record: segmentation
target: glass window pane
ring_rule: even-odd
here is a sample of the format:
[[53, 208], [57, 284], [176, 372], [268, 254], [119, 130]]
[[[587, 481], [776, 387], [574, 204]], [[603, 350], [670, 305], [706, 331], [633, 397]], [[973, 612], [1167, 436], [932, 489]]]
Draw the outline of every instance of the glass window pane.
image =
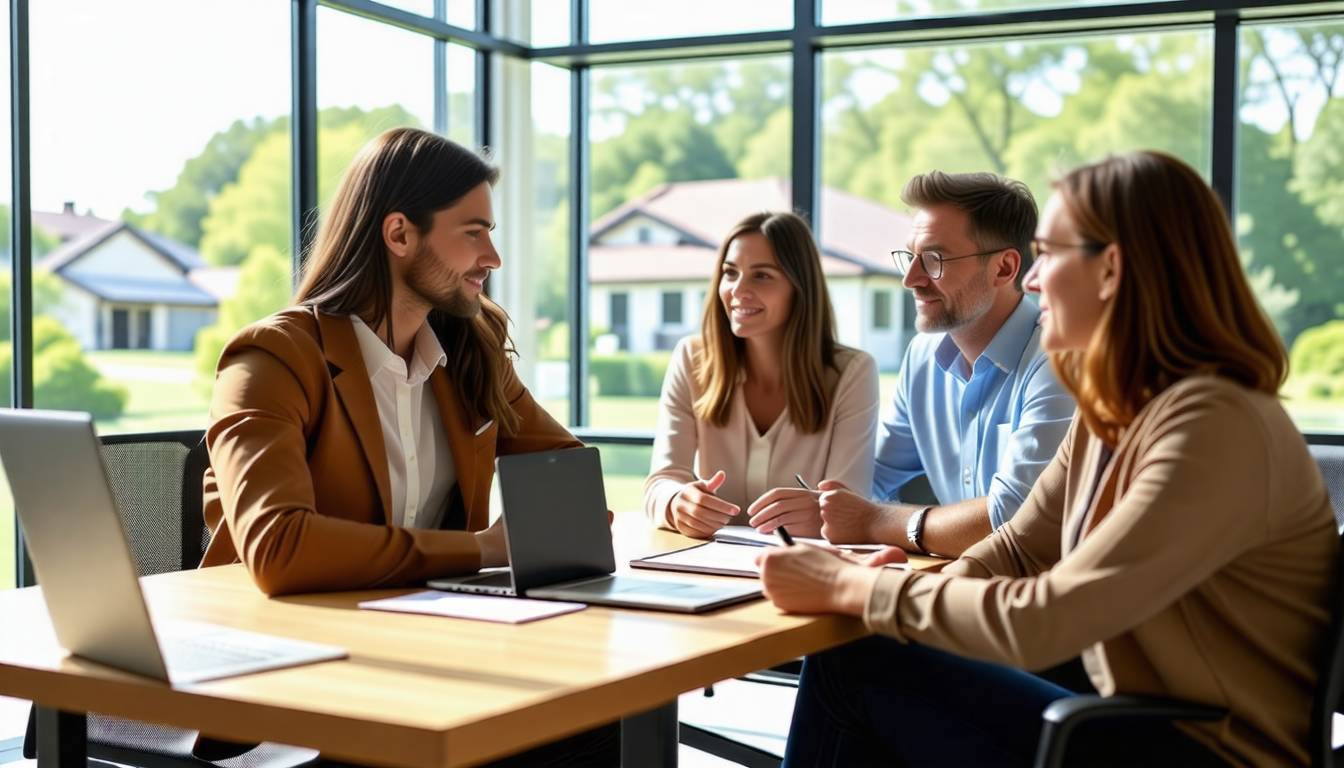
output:
[[[791, 136], [790, 64], [786, 58], [769, 57], [687, 64], [666, 64], [594, 69], [592, 73], [591, 154], [590, 319], [594, 339], [590, 350], [592, 426], [651, 430], [656, 426], [658, 396], [671, 351], [680, 338], [698, 332], [707, 284], [712, 275], [720, 240], [742, 216], [763, 210], [791, 210]], [[662, 295], [670, 291], [686, 297], [678, 319], [666, 322]]]
[[541, 63], [531, 63], [530, 67], [531, 89], [531, 180], [534, 217], [527, 225], [530, 229], [530, 270], [535, 309], [529, 325], [534, 331], [535, 363], [526, 382], [541, 405], [563, 424], [570, 423], [569, 383], [571, 352], [568, 304], [570, 293], [570, 213], [572, 209], [569, 197], [571, 116], [570, 101], [571, 87], [569, 70]]
[[1237, 230], [1253, 288], [1290, 349], [1291, 363], [1285, 405], [1303, 431], [1344, 433], [1344, 252], [1344, 163], [1338, 149], [1344, 145], [1344, 63], [1339, 54], [1344, 48], [1344, 25], [1337, 21], [1245, 27], [1242, 31], [1243, 80], [1241, 111]]
[[377, 0], [381, 4], [427, 17], [433, 18], [434, 14], [434, 0]]
[[466, 29], [475, 29], [477, 25], [476, 6], [475, 0], [447, 0], [447, 23]]
[[1147, 0], [903, 0], [822, 0], [822, 24], [827, 25], [842, 25], [925, 17], [968, 15], [982, 12], [1013, 11], [1063, 7], [1100, 6], [1142, 2]]
[[630, 513], [642, 515], [643, 503], [643, 490], [652, 459], [652, 446], [598, 444], [603, 472], [605, 493], [608, 509], [618, 513]]
[[530, 44], [534, 47], [552, 47], [569, 45], [571, 41], [571, 0], [530, 0]]
[[821, 240], [824, 248], [837, 247], [863, 255], [873, 272], [868, 287], [890, 290], [896, 303], [889, 328], [872, 323], [874, 294], [860, 290], [861, 278], [838, 277], [830, 282], [842, 341], [874, 353], [881, 371], [896, 371], [911, 334], [906, 296], [889, 262], [888, 251], [903, 245], [910, 222], [899, 192], [910, 176], [934, 170], [948, 172], [991, 171], [1026, 182], [1043, 206], [1052, 174], [1085, 160], [1137, 148], [1163, 149], [1185, 159], [1207, 175], [1210, 164], [1211, 89], [1211, 35], [1206, 31], [1160, 34], [1041, 39], [978, 45], [894, 48], [831, 53], [824, 56]]
[[589, 0], [589, 35], [591, 43], [601, 43], [764, 31], [790, 28], [793, 24], [792, 0], [754, 0], [750, 2], [724, 2], [720, 0], [683, 0], [677, 3], [633, 2], [629, 0]]
[[[233, 303], [258, 301], [258, 296], [238, 297], [251, 265], [279, 263], [282, 277], [288, 274], [288, 218], [289, 4], [283, 0], [240, 0], [222, 14], [217, 5], [166, 0], [136, 0], [116, 4], [71, 2], [33, 3], [31, 10], [31, 100], [34, 250], [35, 405], [42, 407], [92, 411], [102, 433], [204, 427], [217, 347], [208, 341]], [[288, 301], [287, 285], [278, 300]]]
[[470, 147], [485, 143], [485, 137], [476, 137], [476, 103], [474, 98], [477, 67], [477, 57], [474, 49], [451, 43], [447, 46], [446, 76], [448, 96], [448, 138]]
[[326, 203], [353, 156], [373, 137], [392, 127], [409, 126], [432, 129], [434, 113], [434, 39], [429, 37], [320, 6], [318, 13], [319, 203]]

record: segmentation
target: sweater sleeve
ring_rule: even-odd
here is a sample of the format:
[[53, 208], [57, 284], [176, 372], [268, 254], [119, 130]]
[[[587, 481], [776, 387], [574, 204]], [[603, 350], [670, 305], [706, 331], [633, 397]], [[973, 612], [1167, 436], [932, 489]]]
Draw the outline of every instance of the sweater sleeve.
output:
[[[1235, 558], [1265, 539], [1273, 485], [1267, 429], [1228, 388], [1188, 387], [1168, 401], [1132, 455], [1124, 458], [1127, 486], [1112, 506], [1098, 507], [1090, 530], [1070, 553], [1047, 571], [1026, 575], [1007, 564], [1029, 550], [1030, 539], [1052, 532], [1030, 527], [1052, 513], [1053, 506], [1040, 505], [1039, 483], [1018, 517], [1009, 523], [1007, 540], [975, 547], [967, 554], [987, 578], [966, 578], [972, 567], [964, 566], [949, 573], [885, 572], [871, 594], [865, 618], [874, 631], [905, 641], [913, 640], [970, 657], [1036, 670], [1064, 661], [1094, 643], [1125, 633], [1177, 601]], [[1042, 477], [1048, 483], [1058, 482], [1059, 460]]]

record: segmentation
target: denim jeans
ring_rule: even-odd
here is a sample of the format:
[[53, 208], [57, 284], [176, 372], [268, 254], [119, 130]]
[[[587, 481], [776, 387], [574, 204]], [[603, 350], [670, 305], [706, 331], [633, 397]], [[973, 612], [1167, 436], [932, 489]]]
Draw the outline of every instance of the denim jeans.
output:
[[[865, 639], [806, 659], [786, 750], [784, 768], [890, 766], [929, 768], [936, 766], [974, 766], [985, 768], [1031, 765], [1039, 741], [1042, 710], [1053, 700], [1075, 695], [1073, 691], [1013, 667], [970, 659], [915, 644], [878, 637]], [[1225, 766], [1218, 756], [1165, 721], [1143, 718], [1090, 723], [1075, 731], [1068, 754], [1070, 766]]]

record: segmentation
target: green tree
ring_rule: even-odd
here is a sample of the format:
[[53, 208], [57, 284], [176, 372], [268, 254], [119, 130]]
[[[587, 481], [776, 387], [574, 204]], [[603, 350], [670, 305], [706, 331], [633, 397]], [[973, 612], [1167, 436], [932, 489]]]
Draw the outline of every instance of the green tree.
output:
[[734, 178], [737, 172], [709, 128], [697, 121], [689, 108], [683, 107], [667, 110], [661, 107], [650, 107], [640, 114], [629, 117], [622, 132], [592, 147], [592, 213], [595, 218], [661, 183], [715, 179]]
[[213, 384], [213, 378], [220, 355], [226, 343], [238, 330], [255, 321], [289, 306], [292, 295], [292, 275], [290, 259], [273, 246], [264, 244], [255, 247], [240, 267], [237, 289], [233, 296], [221, 302], [216, 323], [197, 332], [194, 348], [194, 358], [200, 387], [208, 396]]
[[[208, 202], [208, 213], [201, 223], [200, 251], [205, 261], [217, 265], [239, 264], [257, 245], [268, 244], [284, 254], [290, 251], [290, 153], [288, 131], [278, 131], [261, 137], [239, 169], [235, 180], [226, 184]], [[418, 127], [418, 120], [398, 104], [366, 111], [356, 108], [327, 108], [319, 113], [319, 201], [329, 200], [340, 177], [355, 155], [370, 139], [389, 128], [406, 125]]]
[[187, 160], [173, 187], [162, 191], [150, 192], [145, 196], [156, 206], [147, 214], [138, 214], [127, 208], [121, 215], [123, 221], [166, 236], [198, 248], [203, 233], [202, 222], [208, 213], [211, 200], [227, 185], [236, 181], [243, 165], [262, 141], [273, 136], [288, 138], [288, 117], [268, 121], [259, 117], [250, 122], [237, 120], [226, 130], [214, 134], [200, 155]]

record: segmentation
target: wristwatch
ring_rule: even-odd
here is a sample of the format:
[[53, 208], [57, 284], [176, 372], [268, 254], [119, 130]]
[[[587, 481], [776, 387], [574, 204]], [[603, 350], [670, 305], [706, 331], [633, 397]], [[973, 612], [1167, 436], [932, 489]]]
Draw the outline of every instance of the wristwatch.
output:
[[924, 523], [926, 515], [933, 507], [927, 506], [916, 510], [909, 516], [906, 529], [906, 535], [911, 544], [922, 554], [929, 554], [923, 544], [923, 535]]

